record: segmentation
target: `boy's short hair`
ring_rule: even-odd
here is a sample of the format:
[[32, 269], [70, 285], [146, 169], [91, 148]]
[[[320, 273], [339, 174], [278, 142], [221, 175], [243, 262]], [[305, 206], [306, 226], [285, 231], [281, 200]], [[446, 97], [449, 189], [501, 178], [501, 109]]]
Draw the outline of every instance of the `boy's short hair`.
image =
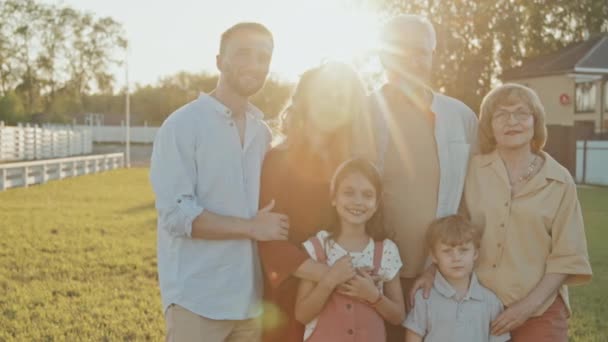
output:
[[479, 249], [483, 233], [483, 229], [473, 224], [462, 215], [451, 215], [436, 220], [430, 224], [426, 234], [427, 246], [431, 252], [438, 242], [440, 242], [447, 245], [454, 246], [467, 243], [472, 241], [477, 249]]
[[262, 34], [268, 36], [273, 42], [273, 36], [269, 29], [265, 26], [259, 23], [253, 22], [241, 22], [232, 26], [222, 33], [220, 43], [220, 53], [224, 52], [226, 44], [231, 37], [236, 33], [242, 31], [248, 31]]

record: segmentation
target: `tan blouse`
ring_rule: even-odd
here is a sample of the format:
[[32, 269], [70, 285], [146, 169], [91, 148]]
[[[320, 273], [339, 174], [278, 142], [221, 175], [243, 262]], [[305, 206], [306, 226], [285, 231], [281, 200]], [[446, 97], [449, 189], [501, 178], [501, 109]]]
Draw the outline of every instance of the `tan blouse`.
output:
[[[559, 292], [570, 311], [567, 285], [581, 284], [590, 281], [592, 273], [588, 255], [582, 214], [576, 191], [576, 186], [569, 172], [550, 156], [542, 151], [545, 162], [537, 174], [521, 187], [520, 191], [512, 196], [506, 168], [499, 154], [495, 151], [488, 154], [475, 156], [471, 161], [465, 186], [464, 200], [465, 208], [472, 222], [485, 228], [477, 268], [477, 274], [481, 283], [496, 293], [506, 307], [523, 298], [540, 282], [545, 273], [558, 273], [570, 275]], [[556, 295], [548, 299], [533, 316], [539, 316], [554, 302]]]

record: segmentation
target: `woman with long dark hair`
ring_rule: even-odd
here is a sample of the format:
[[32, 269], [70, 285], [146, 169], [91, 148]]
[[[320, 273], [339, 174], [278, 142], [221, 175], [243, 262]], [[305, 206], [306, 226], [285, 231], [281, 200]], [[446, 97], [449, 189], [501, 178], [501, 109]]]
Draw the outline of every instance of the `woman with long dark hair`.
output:
[[[363, 117], [367, 106], [365, 88], [354, 69], [344, 63], [329, 62], [305, 72], [301, 77], [293, 95], [291, 104], [283, 117], [285, 141], [267, 153], [262, 173], [260, 206], [264, 206], [275, 201], [274, 211], [287, 215], [290, 221], [289, 240], [259, 243], [259, 251], [265, 275], [265, 290], [264, 341], [303, 341], [304, 327], [293, 318], [298, 279], [319, 281], [328, 269], [327, 265], [313, 261], [301, 247], [303, 242], [330, 224], [333, 209], [330, 202], [329, 187], [330, 179], [337, 166], [351, 156], [353, 124], [356, 118]], [[340, 264], [344, 272], [356, 275], [350, 260], [343, 260]]]

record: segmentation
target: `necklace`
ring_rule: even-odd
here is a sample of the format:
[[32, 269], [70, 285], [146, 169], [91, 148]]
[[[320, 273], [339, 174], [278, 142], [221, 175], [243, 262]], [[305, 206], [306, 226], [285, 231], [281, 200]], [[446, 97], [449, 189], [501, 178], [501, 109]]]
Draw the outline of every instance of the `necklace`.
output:
[[534, 158], [530, 164], [528, 165], [526, 173], [521, 176], [515, 181], [511, 183], [511, 185], [515, 185], [526, 181], [530, 179], [535, 171], [537, 166], [537, 162], [539, 158], [536, 154]]

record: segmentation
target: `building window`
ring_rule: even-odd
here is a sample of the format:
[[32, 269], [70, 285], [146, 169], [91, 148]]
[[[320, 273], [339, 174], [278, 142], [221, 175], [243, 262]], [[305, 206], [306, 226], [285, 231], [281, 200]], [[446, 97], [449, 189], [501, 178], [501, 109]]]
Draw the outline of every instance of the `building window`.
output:
[[607, 80], [604, 84], [604, 112], [607, 112], [608, 110], [608, 82]]
[[607, 115], [608, 111], [608, 82], [607, 80], [604, 84], [604, 101], [603, 112], [604, 113], [600, 114], [603, 120], [603, 123], [600, 123], [601, 127], [602, 127], [601, 131], [604, 135], [605, 138], [608, 139], [608, 134], [605, 132], [608, 132], [608, 119]]
[[596, 89], [595, 82], [582, 82], [580, 83], [576, 83], [575, 94], [576, 95], [575, 110], [577, 113], [594, 112], [596, 105]]

